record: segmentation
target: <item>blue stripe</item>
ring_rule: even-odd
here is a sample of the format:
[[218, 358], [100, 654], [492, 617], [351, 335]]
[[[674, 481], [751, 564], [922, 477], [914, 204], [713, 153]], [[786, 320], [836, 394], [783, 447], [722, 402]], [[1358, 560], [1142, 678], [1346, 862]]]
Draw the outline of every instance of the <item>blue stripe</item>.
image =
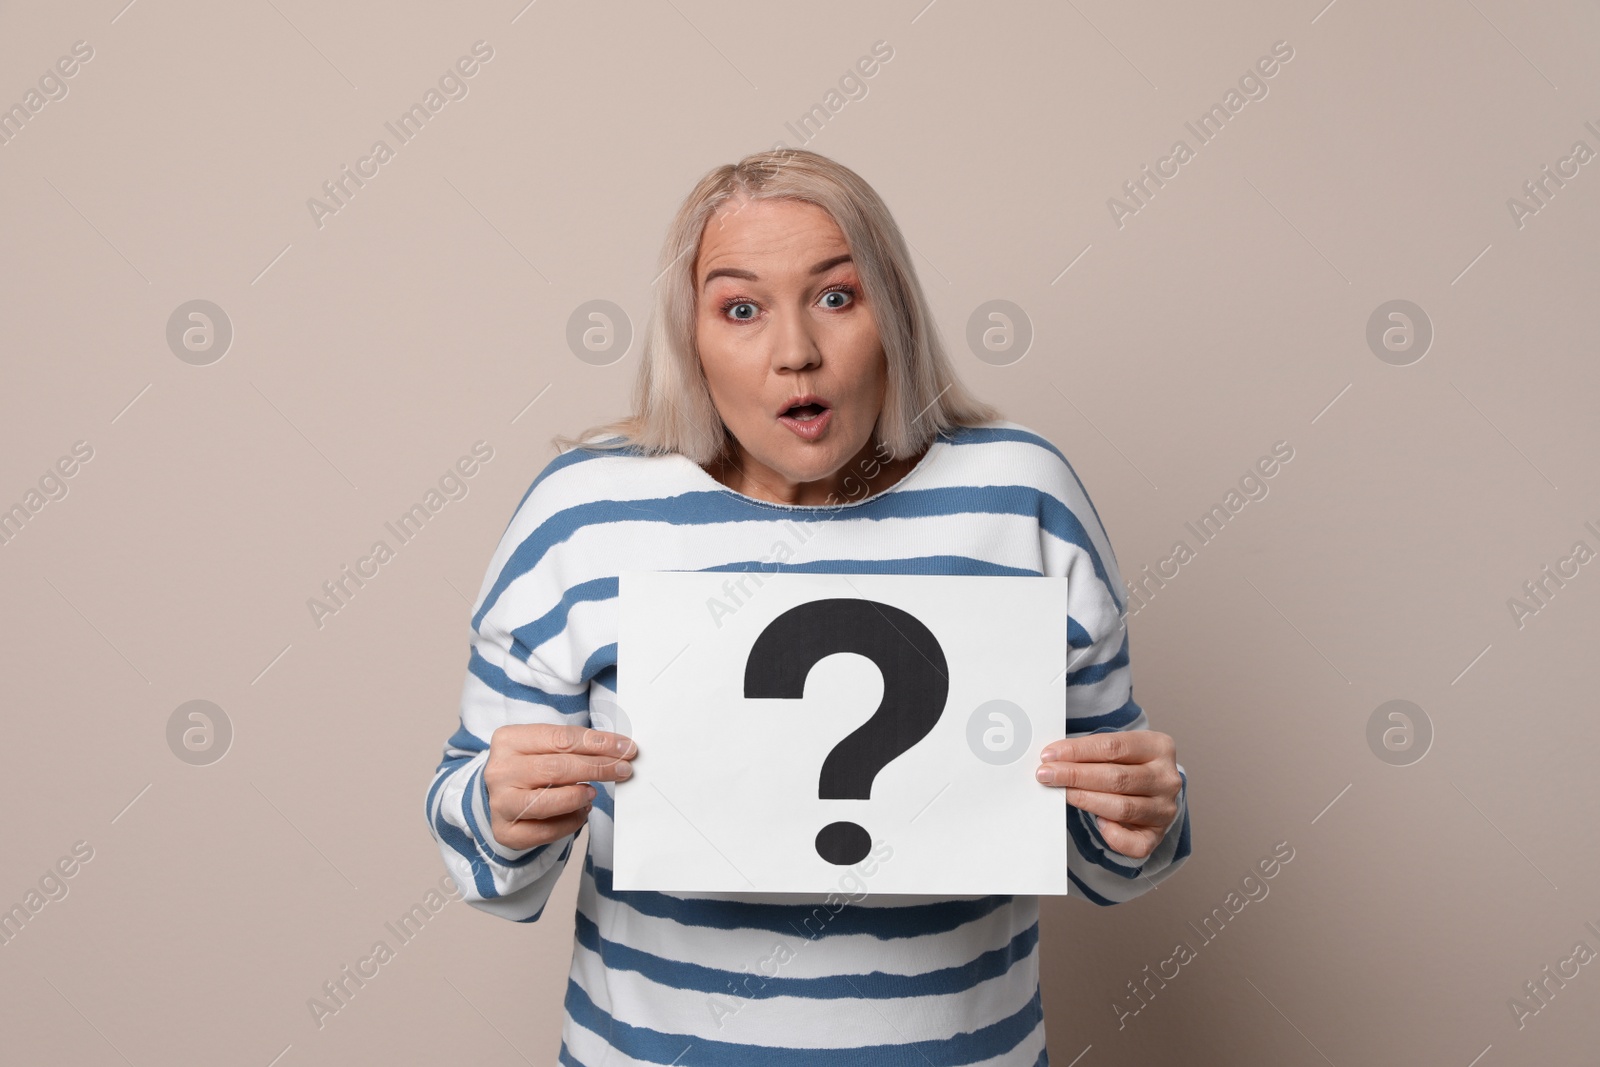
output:
[[[489, 834], [476, 822], [472, 804], [468, 802], [468, 795], [477, 792], [487, 809], [487, 792], [483, 777], [483, 767], [479, 766], [469, 779], [463, 796], [462, 811], [470, 832], [499, 866], [511, 869], [521, 868], [538, 859], [553, 842], [533, 847], [526, 855], [515, 858], [508, 858], [498, 852]], [[495, 889], [490, 878], [489, 891], [485, 896], [490, 899], [501, 895]]]
[[[1143, 873], [1147, 864], [1141, 864], [1132, 873], [1125, 867], [1105, 857], [1106, 851], [1113, 851], [1103, 837], [1091, 814], [1069, 805], [1068, 825], [1079, 852], [1092, 862], [1130, 880]], [[1190, 855], [1192, 847], [1190, 836], [1190, 813], [1186, 802], [1178, 830], [1179, 836], [1173, 857], [1166, 866], [1173, 866]], [[1180, 789], [1180, 797], [1185, 797], [1188, 776], [1180, 770], [1183, 785]], [[1079, 818], [1071, 817], [1075, 813]]]
[[[644, 907], [638, 898], [643, 895], [638, 891], [621, 891], [611, 888], [611, 870], [599, 869], [587, 860], [583, 866], [595, 879], [595, 886], [602, 895], [616, 901], [623, 901], [641, 912], [656, 915], [665, 915], [678, 921], [693, 921], [693, 919], [671, 915], [664, 910]], [[616, 808], [614, 808], [614, 799], [610, 789], [606, 789], [607, 782], [594, 782], [595, 788], [594, 808], [612, 821], [616, 821]], [[1189, 809], [1186, 804], [1184, 808], [1184, 818], [1178, 840], [1178, 850], [1173, 855], [1173, 864], [1188, 856], [1192, 847], [1189, 836]], [[1091, 824], [1090, 829], [1099, 845], [1106, 843], [1099, 833], [1099, 829]], [[809, 910], [799, 905], [793, 905], [803, 913], [802, 918], [809, 918], [814, 905]], [[769, 929], [781, 933], [781, 925], [764, 925]], [[1189, 776], [1179, 771], [1179, 775], [1184, 779], [1184, 788], [1189, 784]], [[1128, 701], [1134, 707], [1133, 717], [1138, 717], [1139, 705]], [[1126, 868], [1119, 865], [1115, 869], [1121, 875], [1126, 875]], [[1089, 733], [1106, 733], [1106, 728], [1094, 729]], [[1083, 814], [1081, 810], [1068, 805], [1069, 811], [1078, 811], [1078, 814]], [[930, 928], [916, 933], [934, 933]], [[760, 925], [760, 923], [741, 923], [745, 925]], [[694, 923], [694, 925], [709, 925], [709, 923]], [[1076, 733], [1070, 729], [1066, 733]], [[733, 922], [733, 927], [741, 924]], [[918, 936], [914, 933], [905, 936]], [[1111, 714], [1116, 716], [1118, 711]], [[678, 897], [669, 897], [670, 900]]]
[[1143, 712], [1143, 708], [1130, 697], [1122, 706], [1114, 710], [1100, 715], [1077, 717], [1068, 716], [1067, 721], [1067, 733], [1092, 732], [1102, 732], [1109, 729], [1123, 729], [1136, 720]]
[[[1189, 814], [1186, 802], [1180, 823], [1177, 827], [1179, 836], [1176, 849], [1168, 866], [1174, 865], [1189, 854], [1190, 846], [1188, 835], [1188, 826]], [[1104, 849], [1111, 849], [1097, 825], [1096, 820], [1085, 813], [1084, 822], [1094, 841]], [[1180, 769], [1180, 777], [1183, 783], [1179, 793], [1180, 803], [1185, 801], [1184, 791], [1187, 783], [1186, 774]], [[1166, 833], [1171, 833], [1174, 827], [1169, 827]], [[1141, 865], [1141, 870], [1147, 865]]]
[[[1191, 851], [1190, 822], [1190, 809], [1185, 795], [1185, 807], [1179, 841], [1172, 860], [1172, 864], [1176, 864], [1190, 855]], [[1187, 786], [1187, 774], [1180, 769], [1180, 776], [1183, 780], [1185, 794]]]
[[488, 899], [498, 896], [493, 883], [492, 873], [481, 858], [473, 841], [460, 829], [446, 821], [442, 815], [433, 821], [435, 829], [440, 838], [455, 851], [469, 861], [473, 874], [475, 889], [479, 896]]
[[[457, 764], [447, 773], [437, 773], [427, 795], [425, 814], [441, 839], [456, 852], [473, 865], [475, 874], [482, 861], [475, 844], [459, 829], [445, 819], [441, 810], [435, 815], [434, 808], [435, 799], [442, 785], [459, 770], [460, 765], [467, 763], [473, 757], [458, 757], [444, 761], [448, 764]], [[481, 885], [481, 880], [474, 880]]]
[[[615, 677], [618, 648], [618, 642], [611, 642], [597, 649], [590, 655], [581, 668], [581, 676], [584, 681], [597, 680], [613, 692], [616, 691]], [[610, 677], [609, 683], [604, 679]]]
[[615, 822], [614, 809], [614, 802], [611, 790], [606, 787], [610, 785], [614, 787], [614, 783], [592, 781], [596, 789], [596, 795], [592, 803], [593, 809], [602, 812], [610, 821]]
[[974, 1031], [934, 1040], [847, 1047], [808, 1048], [750, 1045], [660, 1031], [619, 1021], [595, 1004], [578, 983], [569, 979], [564, 1005], [567, 1014], [580, 1025], [604, 1037], [611, 1046], [630, 1057], [654, 1063], [691, 1067], [842, 1067], [871, 1063], [889, 1067], [958, 1067], [1002, 1055], [1028, 1038], [1043, 1021], [1041, 993], [1037, 986], [1029, 1002], [1009, 1016]]
[[[576, 834], [567, 839], [562, 851], [553, 865], [551, 871], [540, 877], [547, 878], [559, 878], [559, 872], [564, 870], [569, 855], [576, 840]], [[536, 911], [530, 916], [513, 921], [521, 923], [534, 923], [541, 917], [549, 901], [550, 894], [546, 893]]]
[[[1068, 874], [1070, 883], [1077, 888], [1085, 898], [1100, 906], [1113, 906], [1121, 902], [1106, 897], [1095, 891], [1074, 872], [1069, 868]], [[1179, 839], [1179, 843], [1169, 867], [1190, 856], [1192, 847], [1190, 835], [1190, 812], [1186, 805]], [[1183, 776], [1186, 784], [1186, 775]]]
[[[1096, 828], [1092, 828], [1092, 815], [1068, 804], [1067, 826], [1079, 853], [1086, 859], [1129, 880], [1143, 873], [1144, 863], [1132, 870], [1105, 857], [1108, 846]], [[1102, 726], [1087, 732], [1091, 734], [1113, 732], [1118, 728], [1110, 726]], [[1130, 698], [1124, 708], [1109, 714], [1117, 715], [1130, 706], [1139, 708]], [[1101, 897], [1096, 903], [1116, 903]], [[1137, 717], [1137, 710], [1132, 718]]]
[[[1057, 458], [1067, 470], [1092, 512], [1103, 534], [1105, 526], [1084, 484], [1062, 451], [1046, 438], [1030, 431], [1010, 428], [957, 426], [949, 428], [938, 436], [938, 440], [953, 445], [979, 445], [990, 442], [1009, 441], [1026, 443], [1045, 450]], [[626, 446], [621, 448], [603, 449], [574, 448], [552, 459], [533, 481], [523, 495], [506, 526], [507, 530], [536, 487], [550, 476], [577, 463], [620, 455], [645, 457], [647, 452], [636, 446]], [[1121, 590], [1111, 589], [1121, 615], [1126, 609]], [[497, 589], [486, 600], [486, 605], [498, 597]], [[606, 439], [615, 441], [622, 436], [614, 434]]]
[[[554, 514], [531, 533], [511, 554], [471, 622], [475, 630], [511, 583], [534, 568], [553, 547], [564, 542], [588, 525], [639, 520], [642, 511], [656, 521], [678, 526], [772, 520], [770, 516], [750, 511], [749, 500], [718, 491], [690, 491], [667, 497], [623, 501], [601, 500], [575, 505]], [[974, 514], [1033, 516], [1048, 533], [1085, 551], [1120, 611], [1122, 606], [1098, 553], [1077, 516], [1062, 502], [1033, 487], [1003, 485], [946, 487], [888, 492], [867, 499], [849, 513], [852, 519], [920, 518]], [[804, 508], [785, 512], [785, 517], [796, 523], [828, 522], [837, 518], [829, 509], [817, 507], [817, 515]]]
[[1114, 853], [1118, 850], [1112, 847], [1094, 820], [1094, 816], [1081, 808], [1074, 808], [1078, 815], [1078, 822], [1083, 825], [1083, 832], [1088, 833], [1090, 839], [1102, 854], [1107, 853]]
[[[435, 815], [434, 804], [439, 788], [459, 767], [437, 777], [427, 794], [426, 813], [440, 840], [471, 864], [475, 889], [482, 899], [495, 899], [501, 895], [495, 887], [492, 869], [485, 863], [477, 843], [482, 840], [484, 848], [493, 850], [488, 838], [479, 828], [467, 796], [476, 790], [487, 805], [486, 789], [481, 778], [481, 767], [475, 770], [464, 787], [462, 811], [472, 836], [446, 819], [442, 807]], [[512, 868], [524, 866], [538, 856], [548, 845], [538, 846], [525, 857], [509, 861], [496, 855], [503, 867]], [[467, 763], [473, 757], [457, 757], [460, 763]]]
[[535, 488], [550, 476], [574, 464], [593, 459], [603, 458], [613, 452], [578, 448], [573, 448], [549, 461], [543, 469], [535, 478], [523, 495], [507, 524], [505, 529], [509, 529], [510, 525]]
[[957, 554], [875, 559], [848, 559], [838, 558], [791, 563], [771, 561], [741, 561], [701, 568], [700, 572], [743, 571], [813, 573], [895, 574], [1027, 576], [1039, 577], [1040, 571], [1029, 568], [1019, 568]]
[[474, 734], [465, 727], [464, 723], [459, 723], [456, 731], [446, 742], [447, 751], [451, 749], [474, 753], [486, 750], [489, 746], [488, 742]]
[[1084, 824], [1092, 819], [1092, 814], [1068, 804], [1067, 826], [1077, 851], [1088, 861], [1127, 880], [1132, 880], [1142, 873], [1142, 864], [1128, 868], [1108, 858], [1106, 849], [1095, 843]]
[[1112, 657], [1107, 660], [1089, 665], [1069, 673], [1066, 682], [1067, 686], [1075, 686], [1095, 684], [1129, 663], [1129, 634], [1125, 630], [1119, 651]]
[[1069, 615], [1068, 620], [1068, 644], [1070, 648], [1083, 648], [1092, 645], [1095, 640], [1084, 627]]
[[[478, 863], [478, 853], [468, 840], [454, 827], [443, 819], [442, 813], [436, 816], [434, 810], [435, 799], [441, 787], [458, 770], [460, 765], [469, 761], [471, 757], [458, 757], [444, 761], [435, 773], [435, 778], [427, 794], [425, 802], [425, 817], [451, 848], [470, 862]], [[448, 772], [442, 773], [447, 765], [452, 765]], [[468, 850], [463, 852], [463, 844]]]
[[469, 779], [463, 798], [462, 810], [471, 833], [482, 843], [483, 847], [500, 866], [512, 869], [524, 867], [542, 855], [555, 842], [549, 842], [535, 846], [524, 855], [514, 858], [509, 858], [500, 853], [490, 833], [479, 826], [468, 798], [472, 793], [477, 795], [485, 812], [489, 812], [489, 801], [484, 774], [484, 767], [480, 766]]
[[586, 525], [634, 520], [644, 511], [663, 519], [655, 510], [657, 505], [673, 504], [685, 514], [699, 514], [711, 500], [724, 501], [723, 495], [714, 491], [685, 492], [675, 497], [625, 501], [602, 500], [575, 505], [557, 512], [534, 529], [512, 552], [472, 619], [472, 629], [479, 629], [483, 619], [513, 581], [532, 570], [554, 546], [567, 540]]
[[[592, 854], [585, 857], [585, 868], [600, 895], [623, 904], [644, 915], [671, 920], [680, 925], [710, 929], [755, 929], [789, 935], [824, 904], [775, 904], [732, 900], [681, 898], [658, 892], [614, 890], [612, 870], [594, 864]], [[948, 932], [1012, 904], [1013, 895], [992, 895], [973, 900], [941, 900], [923, 904], [866, 908], [846, 908], [831, 915], [818, 937], [868, 935], [884, 941]]]
[[[442, 809], [436, 815], [434, 809], [435, 799], [444, 783], [464, 764], [470, 761], [472, 757], [463, 756], [446, 759], [436, 771], [434, 780], [427, 794], [425, 804], [425, 816], [443, 841], [475, 867], [482, 861], [475, 845], [457, 828], [444, 819]], [[448, 772], [442, 773], [447, 765], [451, 765]]]
[[[897, 974], [876, 970], [867, 973], [837, 974], [811, 978], [768, 976], [764, 972], [732, 971], [680, 961], [645, 952], [600, 936], [598, 926], [579, 909], [576, 915], [576, 936], [578, 943], [600, 956], [607, 971], [632, 970], [658, 986], [684, 991], [726, 995], [758, 1000], [782, 997], [813, 999], [885, 999], [958, 994], [1005, 974], [1031, 956], [1038, 941], [1038, 923], [1012, 937], [1006, 945], [983, 952], [970, 962], [916, 974]], [[802, 940], [812, 939], [797, 931]]]
[[1090, 887], [1074, 872], [1069, 869], [1068, 874], [1070, 883], [1078, 888], [1082, 895], [1095, 904], [1101, 906], [1113, 906], [1119, 902], [1101, 895]]
[[441, 762], [435, 769], [435, 777], [429, 789], [426, 803], [427, 809], [431, 812], [433, 798], [448, 775], [441, 775], [440, 772], [448, 768], [452, 771], [472, 758], [471, 756], [451, 756], [447, 753]]
[[[954, 440], [953, 444], [979, 444], [995, 441], [1016, 441], [1028, 443], [1041, 448], [1056, 456], [1067, 469], [1090, 508], [1103, 534], [1106, 529], [1083, 482], [1060, 449], [1047, 439], [1030, 431], [1002, 428], [975, 427], [967, 429]], [[1113, 590], [1113, 596], [1117, 603], [1119, 614], [1125, 613], [1127, 605], [1121, 600], [1121, 590]], [[1109, 545], [1109, 533], [1106, 539]]]
[[575, 715], [586, 711], [588, 706], [588, 692], [584, 691], [572, 694], [551, 693], [541, 688], [520, 683], [510, 679], [503, 669], [490, 663], [485, 659], [474, 645], [469, 652], [468, 670], [492, 690], [508, 698], [547, 707], [562, 715]]
[[[775, 564], [757, 560], [735, 562], [700, 568], [700, 572], [824, 573], [966, 575], [983, 576], [1040, 576], [1038, 571], [997, 564], [960, 555], [937, 555], [883, 560], [832, 559], [792, 564]], [[619, 595], [619, 578], [614, 576], [583, 582], [565, 591], [556, 605], [538, 619], [512, 630], [515, 652], [524, 659], [545, 642], [560, 635], [567, 626], [571, 608], [578, 603], [616, 599]], [[572, 698], [529, 689], [514, 682], [480, 657], [468, 665], [492, 688], [507, 695], [543, 703]], [[581, 677], [585, 682], [606, 668], [616, 666], [616, 642], [597, 648], [583, 666]], [[1084, 647], [1094, 642], [1082, 625], [1068, 616], [1069, 647]]]
[[1055, 456], [1066, 467], [1093, 510], [1093, 503], [1071, 464], [1059, 448], [1046, 438], [1027, 430], [995, 427], [964, 427], [961, 433], [951, 440], [951, 444], [968, 445], [1000, 441], [1015, 441], [1027, 443], [1043, 449]]
[[619, 595], [619, 579], [616, 575], [588, 580], [564, 590], [559, 600], [544, 615], [512, 630], [512, 635], [523, 649], [533, 650], [565, 629], [570, 611], [577, 603], [614, 599]]

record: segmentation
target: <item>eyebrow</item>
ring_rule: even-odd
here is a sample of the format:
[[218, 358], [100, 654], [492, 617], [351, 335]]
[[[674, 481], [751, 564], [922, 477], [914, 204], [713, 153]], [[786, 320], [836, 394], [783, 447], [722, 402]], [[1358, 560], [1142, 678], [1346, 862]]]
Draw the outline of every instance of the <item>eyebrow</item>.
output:
[[[744, 269], [729, 267], [719, 267], [708, 272], [702, 281], [702, 290], [713, 279], [720, 276], [728, 276], [753, 281], [759, 280], [755, 273]], [[813, 275], [820, 274], [840, 264], [852, 260], [851, 255], [847, 253], [821, 261], [812, 267], [809, 273]]]

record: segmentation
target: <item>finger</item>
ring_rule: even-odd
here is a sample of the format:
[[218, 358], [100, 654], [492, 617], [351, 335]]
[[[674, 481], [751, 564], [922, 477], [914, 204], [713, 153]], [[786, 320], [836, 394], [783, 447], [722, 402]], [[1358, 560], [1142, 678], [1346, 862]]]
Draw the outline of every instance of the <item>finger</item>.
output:
[[587, 821], [591, 808], [587, 805], [579, 810], [547, 820], [521, 820], [511, 823], [494, 823], [493, 834], [496, 841], [509, 850], [523, 850], [550, 843], [580, 830]]
[[587, 784], [575, 784], [524, 789], [514, 787], [493, 793], [490, 806], [492, 814], [508, 824], [523, 820], [541, 820], [569, 814], [589, 804], [594, 797], [596, 788]]
[[1044, 784], [1061, 787], [1072, 787], [1108, 793], [1151, 796], [1157, 796], [1173, 792], [1167, 788], [1166, 777], [1160, 764], [1080, 763], [1058, 761], [1041, 764], [1036, 770], [1036, 778]]
[[1133, 796], [1070, 788], [1065, 790], [1067, 804], [1132, 828], [1163, 828], [1169, 825], [1176, 814], [1176, 805], [1168, 798]]
[[1157, 731], [1141, 730], [1118, 730], [1080, 736], [1050, 743], [1040, 754], [1041, 762], [1100, 762], [1143, 763], [1172, 754], [1175, 750], [1173, 739], [1168, 735]]
[[519, 780], [510, 783], [518, 787], [529, 788], [541, 786], [567, 785], [596, 780], [619, 781], [632, 776], [633, 768], [630, 760], [615, 756], [598, 756], [563, 753], [543, 753], [520, 756], [516, 765]]
[[1162, 835], [1148, 829], [1128, 827], [1114, 820], [1098, 817], [1097, 822], [1102, 837], [1111, 849], [1130, 858], [1143, 859], [1149, 856], [1155, 849]]
[[618, 733], [570, 724], [532, 723], [528, 724], [512, 724], [500, 727], [495, 732], [496, 737], [504, 735], [504, 743], [515, 751], [531, 754], [550, 752], [567, 752], [577, 754], [631, 758], [637, 754], [637, 745], [631, 738]]

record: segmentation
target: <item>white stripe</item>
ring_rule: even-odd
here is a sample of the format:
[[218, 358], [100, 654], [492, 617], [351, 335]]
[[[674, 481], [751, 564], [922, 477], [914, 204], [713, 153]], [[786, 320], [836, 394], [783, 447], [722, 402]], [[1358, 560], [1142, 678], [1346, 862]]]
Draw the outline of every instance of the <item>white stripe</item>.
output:
[[[564, 1023], [562, 1034], [570, 1054], [587, 1067], [663, 1067], [659, 1062], [637, 1060], [611, 1048], [603, 1038], [568, 1018]], [[1014, 1049], [999, 1056], [974, 1061], [971, 1067], [1033, 1067], [1046, 1044], [1044, 1024], [1042, 1020]], [[693, 1052], [693, 1046], [687, 1041], [688, 1054], [684, 1058], [689, 1059]]]
[[[799, 931], [744, 927], [720, 930], [682, 924], [668, 917], [645, 914], [618, 900], [600, 896], [587, 876], [579, 892], [578, 909], [596, 923], [604, 940], [619, 942], [668, 959], [723, 971], [760, 973], [761, 962], [773, 956], [776, 943], [784, 944], [782, 967], [768, 966], [783, 978], [806, 979], [877, 971], [895, 975], [916, 975], [968, 962], [985, 952], [1001, 949], [1038, 920], [1037, 897], [1020, 898], [1011, 907], [1002, 907], [948, 931], [888, 940], [865, 933], [845, 935], [833, 927], [836, 922], [860, 923], [861, 911], [932, 904], [947, 897], [869, 895], [852, 903], [843, 897], [828, 904], [823, 896], [791, 894], [780, 903], [800, 910]], [[598, 812], [590, 819], [591, 849], [609, 851], [609, 820]], [[669, 894], [684, 899], [718, 900], [716, 895]], [[761, 902], [758, 894], [719, 898], [747, 902]], [[610, 869], [596, 857], [595, 865]]]
[[[607, 969], [596, 954], [575, 943], [571, 975], [596, 1003], [619, 1021], [660, 1031], [734, 1043], [802, 1048], [844, 1048], [865, 1045], [944, 1040], [970, 1028], [970, 1019], [999, 1020], [1025, 1008], [1037, 985], [1037, 948], [1008, 972], [957, 994], [893, 998], [852, 997], [825, 1000], [790, 996], [738, 999], [730, 992], [716, 993], [677, 989], [648, 980], [633, 970]], [[830, 953], [833, 947], [820, 942], [807, 945], [801, 953]], [[840, 960], [833, 966], [834, 973], [860, 973]], [[751, 988], [760, 987], [760, 976], [752, 960]]]

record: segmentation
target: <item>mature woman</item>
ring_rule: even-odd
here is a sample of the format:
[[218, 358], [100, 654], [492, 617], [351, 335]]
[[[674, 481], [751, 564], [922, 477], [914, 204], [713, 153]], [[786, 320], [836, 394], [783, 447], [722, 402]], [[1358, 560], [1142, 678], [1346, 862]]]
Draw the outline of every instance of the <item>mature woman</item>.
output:
[[1132, 698], [1121, 576], [1101, 522], [1075, 473], [1052, 443], [972, 398], [952, 374], [899, 230], [879, 197], [857, 174], [813, 152], [778, 150], [713, 169], [683, 202], [666, 240], [632, 417], [586, 434], [540, 472], [504, 532], [477, 602], [459, 725], [426, 797], [429, 821], [448, 868], [474, 907], [517, 922], [537, 921], [584, 825], [590, 828], [578, 899], [560, 1062], [564, 1064], [1047, 1064], [1038, 974], [1038, 898], [847, 895], [670, 894], [612, 889], [612, 794], [637, 752], [614, 716], [620, 570], [749, 570], [787, 536], [779, 524], [808, 523], [816, 534], [772, 564], [782, 570], [1067, 576], [1069, 692], [1061, 737], [1041, 747], [1038, 780], [1063, 789], [1072, 890], [1100, 906], [1130, 900], [1172, 874], [1190, 853], [1185, 777], [1169, 735], [1145, 729], [1146, 714]]

